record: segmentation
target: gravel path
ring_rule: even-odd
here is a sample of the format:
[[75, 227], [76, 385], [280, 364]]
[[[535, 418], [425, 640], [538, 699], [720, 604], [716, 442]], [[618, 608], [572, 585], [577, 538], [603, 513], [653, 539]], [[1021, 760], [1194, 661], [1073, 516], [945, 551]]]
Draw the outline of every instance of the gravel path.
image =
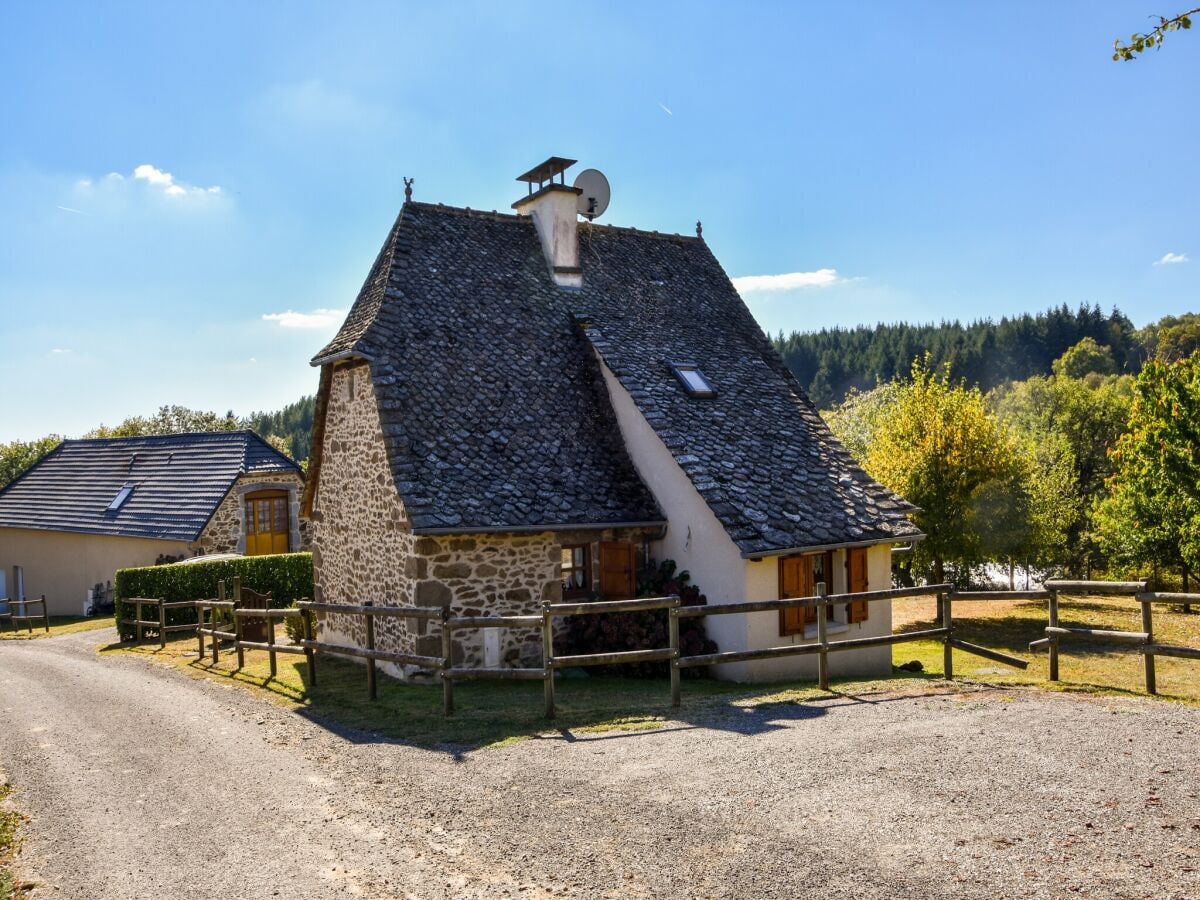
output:
[[468, 754], [419, 749], [328, 730], [230, 685], [198, 679], [131, 657], [97, 657], [110, 631], [0, 645], [0, 763], [17, 787], [16, 802], [29, 816], [20, 866], [43, 883], [34, 896], [132, 898], [613, 896], [618, 897], [1200, 897], [1200, 710], [1156, 701], [1072, 697], [1029, 690], [851, 697], [749, 710], [723, 707], [703, 721], [653, 732], [560, 734]]

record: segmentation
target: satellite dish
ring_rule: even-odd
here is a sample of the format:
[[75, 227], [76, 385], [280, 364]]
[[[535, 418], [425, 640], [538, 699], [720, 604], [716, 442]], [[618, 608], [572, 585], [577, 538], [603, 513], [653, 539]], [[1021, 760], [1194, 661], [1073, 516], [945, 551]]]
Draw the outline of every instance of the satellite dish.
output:
[[607, 179], [598, 169], [586, 169], [577, 176], [574, 182], [574, 187], [582, 191], [577, 201], [577, 210], [579, 214], [591, 220], [603, 214], [609, 205], [611, 194], [609, 183]]

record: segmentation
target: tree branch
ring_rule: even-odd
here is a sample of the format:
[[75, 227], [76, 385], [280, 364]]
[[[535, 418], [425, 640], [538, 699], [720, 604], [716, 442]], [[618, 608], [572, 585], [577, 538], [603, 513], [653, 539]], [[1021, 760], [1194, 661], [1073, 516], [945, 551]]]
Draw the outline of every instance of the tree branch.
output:
[[1161, 47], [1167, 33], [1179, 30], [1191, 29], [1191, 16], [1200, 13], [1200, 6], [1179, 14], [1169, 19], [1158, 15], [1158, 25], [1147, 33], [1134, 33], [1128, 43], [1122, 43], [1120, 39], [1114, 40], [1113, 61], [1131, 61], [1147, 49], [1157, 49]]

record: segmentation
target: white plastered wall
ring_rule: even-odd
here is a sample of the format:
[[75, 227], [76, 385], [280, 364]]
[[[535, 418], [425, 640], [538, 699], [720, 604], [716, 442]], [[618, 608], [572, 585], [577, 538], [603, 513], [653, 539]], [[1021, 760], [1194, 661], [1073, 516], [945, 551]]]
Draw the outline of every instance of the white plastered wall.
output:
[[[640, 476], [656, 497], [669, 522], [665, 537], [653, 545], [655, 557], [672, 559], [706, 595], [709, 605], [779, 598], [778, 558], [755, 561], [743, 560], [740, 551], [612, 371], [599, 360], [625, 446]], [[722, 651], [768, 648], [813, 640], [805, 637], [780, 637], [778, 612], [745, 615], [711, 616], [706, 619], [706, 631]], [[738, 681], [759, 681], [817, 677], [816, 656], [728, 664], [714, 667], [716, 677]], [[891, 671], [891, 647], [873, 648], [830, 655], [830, 672], [840, 675], [884, 675]], [[867, 637], [891, 632], [890, 602], [871, 603], [868, 622], [850, 626], [836, 637]], [[891, 588], [890, 546], [880, 545], [868, 549], [869, 589]], [[834, 554], [834, 591], [845, 590], [844, 550]]]

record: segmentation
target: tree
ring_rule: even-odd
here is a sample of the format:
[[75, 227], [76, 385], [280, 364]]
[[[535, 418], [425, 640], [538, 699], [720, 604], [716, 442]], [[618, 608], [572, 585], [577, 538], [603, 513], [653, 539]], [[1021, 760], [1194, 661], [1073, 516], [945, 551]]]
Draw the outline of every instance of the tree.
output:
[[1134, 32], [1128, 43], [1124, 43], [1119, 39], [1114, 40], [1113, 61], [1131, 61], [1147, 49], [1156, 49], [1160, 48], [1167, 34], [1175, 31], [1191, 29], [1191, 16], [1200, 13], [1200, 6], [1179, 14], [1171, 18], [1157, 16], [1158, 24], [1147, 33]]
[[102, 424], [84, 436], [90, 438], [128, 437], [151, 435], [238, 430], [248, 427], [246, 423], [236, 417], [231, 409], [223, 417], [214, 412], [196, 410], [176, 405], [164, 405], [151, 417], [134, 416], [127, 418], [116, 426], [106, 426]]
[[981, 391], [952, 379], [948, 365], [934, 371], [928, 359], [913, 364], [911, 381], [895, 384], [895, 399], [878, 412], [864, 460], [867, 471], [876, 479], [920, 508], [912, 518], [928, 537], [915, 545], [914, 569], [927, 570], [935, 581], [945, 581], [947, 562], [964, 569], [990, 559], [1009, 559], [1035, 552], [1046, 539], [1044, 526], [1058, 517], [1035, 518], [1040, 499], [1035, 474], [1039, 468], [1030, 446], [987, 410]]
[[52, 435], [33, 441], [14, 441], [0, 445], [0, 488], [5, 487], [58, 446], [62, 440], [61, 436]]
[[898, 381], [890, 381], [865, 392], [852, 389], [843, 402], [832, 410], [821, 414], [830, 428], [841, 443], [860, 463], [866, 459], [870, 444], [882, 418], [897, 398], [901, 387]]
[[1074, 518], [1068, 525], [1061, 556], [1056, 561], [1073, 574], [1085, 573], [1097, 552], [1091, 511], [1098, 500], [1107, 494], [1106, 480], [1114, 473], [1114, 463], [1108, 454], [1127, 428], [1133, 393], [1131, 376], [1091, 376], [1081, 379], [1038, 376], [1001, 387], [988, 395], [989, 404], [999, 417], [1035, 446], [1042, 461], [1042, 477], [1061, 482], [1063, 475], [1059, 467], [1066, 466], [1069, 474], [1065, 486], [1069, 491]]
[[1099, 344], [1090, 336], [1084, 338], [1070, 348], [1051, 364], [1054, 375], [1070, 378], [1082, 378], [1093, 373], [1106, 375], [1115, 373], [1115, 366], [1111, 351], [1108, 347]]
[[1113, 452], [1117, 470], [1109, 481], [1110, 493], [1097, 512], [1102, 544], [1119, 559], [1129, 563], [1181, 566], [1185, 579], [1200, 566], [1200, 352], [1177, 362], [1151, 361], [1137, 380], [1128, 433], [1122, 436]]

